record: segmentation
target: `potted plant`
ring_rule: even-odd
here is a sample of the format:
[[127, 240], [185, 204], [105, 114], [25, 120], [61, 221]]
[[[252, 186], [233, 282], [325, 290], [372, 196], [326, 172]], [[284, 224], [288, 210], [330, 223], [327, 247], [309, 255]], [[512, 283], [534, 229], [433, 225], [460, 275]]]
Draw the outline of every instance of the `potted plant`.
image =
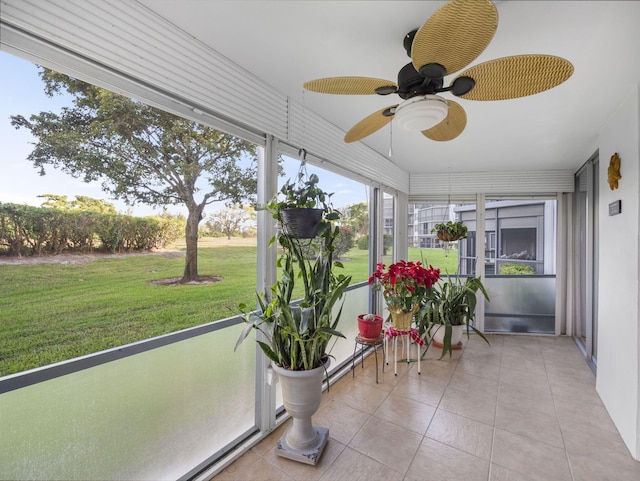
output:
[[357, 319], [358, 321], [359, 336], [365, 340], [373, 340], [378, 339], [382, 331], [383, 323], [383, 319], [381, 316], [373, 314], [360, 314]]
[[[278, 262], [281, 272], [280, 278], [271, 288], [270, 293], [257, 296], [258, 312], [247, 312], [247, 305], [240, 305], [246, 325], [238, 340], [236, 348], [254, 328], [263, 333], [265, 340], [257, 341], [265, 355], [271, 360], [272, 366], [281, 383], [285, 408], [293, 418], [293, 422], [276, 446], [276, 454], [308, 464], [316, 464], [327, 441], [329, 432], [327, 428], [312, 426], [311, 418], [320, 405], [323, 378], [327, 371], [329, 360], [329, 342], [334, 336], [345, 337], [337, 330], [342, 308], [334, 315], [333, 311], [351, 280], [351, 276], [337, 275], [333, 269], [341, 265], [332, 259], [339, 228], [332, 223], [333, 215], [324, 217], [320, 223], [314, 248], [315, 256], [310, 258], [306, 244], [287, 230], [281, 230], [270, 242], [277, 241], [282, 250]], [[302, 282], [304, 295], [298, 305], [292, 305], [292, 295], [297, 282]], [[339, 216], [337, 211], [330, 212]]]
[[438, 281], [440, 270], [432, 267], [425, 268], [420, 261], [416, 262], [399, 261], [387, 267], [383, 264], [378, 264], [376, 270], [369, 279], [369, 284], [374, 284], [374, 289], [382, 289], [385, 300], [395, 329], [400, 332], [406, 332], [410, 330], [413, 317], [430, 291], [434, 283]]
[[431, 339], [426, 349], [432, 344], [442, 349], [441, 360], [448, 351], [450, 356], [460, 341], [465, 330], [468, 338], [471, 329], [489, 344], [487, 339], [473, 324], [477, 299], [476, 293], [480, 291], [488, 302], [489, 296], [479, 277], [467, 277], [463, 283], [458, 275], [441, 279], [432, 289], [429, 296], [425, 298], [417, 316], [419, 333], [427, 340]]
[[319, 187], [319, 178], [317, 174], [307, 175], [304, 162], [303, 162], [295, 179], [289, 179], [281, 188], [277, 196], [266, 206], [273, 214], [290, 236], [302, 239], [315, 238], [323, 216], [329, 216], [328, 220], [336, 220], [338, 217], [331, 207], [330, 202], [331, 195]]
[[462, 222], [458, 221], [456, 222], [449, 221], [445, 223], [439, 223], [435, 225], [431, 232], [433, 233], [437, 233], [437, 238], [442, 241], [447, 242], [451, 242], [466, 238], [468, 229]]

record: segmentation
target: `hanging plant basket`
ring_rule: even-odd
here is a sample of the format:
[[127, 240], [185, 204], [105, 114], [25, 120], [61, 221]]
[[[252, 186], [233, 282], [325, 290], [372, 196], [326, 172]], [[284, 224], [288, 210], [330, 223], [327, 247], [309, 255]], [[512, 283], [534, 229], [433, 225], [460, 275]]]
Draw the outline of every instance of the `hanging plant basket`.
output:
[[444, 230], [442, 230], [437, 232], [437, 238], [442, 241], [447, 242], [451, 242], [459, 240], [462, 237], [459, 235], [453, 235], [448, 232]]
[[463, 222], [459, 221], [455, 222], [449, 221], [450, 222], [436, 224], [432, 230], [432, 233], [436, 232], [436, 236], [440, 241], [447, 242], [451, 242], [466, 238], [468, 229]]
[[315, 238], [317, 234], [319, 226], [322, 220], [324, 209], [310, 208], [289, 208], [281, 210], [281, 216], [284, 229], [288, 235], [301, 239], [308, 239]]

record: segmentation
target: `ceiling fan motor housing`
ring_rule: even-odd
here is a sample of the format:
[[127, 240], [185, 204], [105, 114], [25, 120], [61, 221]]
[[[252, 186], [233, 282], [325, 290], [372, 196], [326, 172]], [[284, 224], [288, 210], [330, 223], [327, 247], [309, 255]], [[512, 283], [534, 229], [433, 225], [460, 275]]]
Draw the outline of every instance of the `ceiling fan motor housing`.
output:
[[398, 72], [398, 88], [397, 92], [400, 97], [406, 99], [421, 95], [433, 95], [442, 88], [443, 82], [443, 78], [427, 78], [416, 70], [412, 63], [408, 63]]

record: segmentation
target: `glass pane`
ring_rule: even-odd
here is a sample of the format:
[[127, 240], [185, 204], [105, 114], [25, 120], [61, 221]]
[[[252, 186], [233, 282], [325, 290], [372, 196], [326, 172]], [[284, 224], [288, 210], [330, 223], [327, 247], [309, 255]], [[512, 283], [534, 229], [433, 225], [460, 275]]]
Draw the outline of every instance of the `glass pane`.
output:
[[427, 265], [431, 265], [436, 268], [440, 268], [442, 273], [454, 274], [458, 271], [459, 257], [458, 245], [460, 241], [446, 242], [439, 240], [433, 231], [436, 224], [457, 220], [454, 204], [408, 204], [408, 242], [409, 250], [408, 261], [420, 261]]
[[487, 247], [485, 253], [486, 285], [491, 301], [485, 305], [485, 330], [489, 332], [520, 332], [553, 334], [555, 330], [555, 269], [556, 247], [556, 201], [540, 199], [526, 200], [489, 200], [485, 204], [486, 233]]
[[383, 195], [383, 244], [382, 261], [385, 265], [389, 265], [393, 263], [395, 259], [394, 253], [395, 219], [395, 196], [385, 193]]
[[492, 251], [493, 256], [488, 259], [492, 270], [486, 274], [505, 275], [555, 275], [556, 237], [556, 200], [511, 201], [507, 200], [496, 201], [488, 200], [486, 204], [487, 238], [494, 237], [497, 251]]
[[[344, 269], [338, 270], [343, 274], [352, 276], [352, 284], [367, 280], [369, 276], [368, 267], [369, 208], [369, 187], [340, 175], [307, 163], [304, 168], [307, 175], [316, 174], [319, 178], [319, 187], [326, 192], [331, 193], [331, 203], [342, 215], [340, 222], [341, 233], [337, 243], [336, 259], [344, 264]], [[279, 178], [278, 189], [289, 179], [295, 180], [301, 165], [300, 160], [286, 156], [282, 156], [281, 166], [282, 174]]]
[[551, 334], [555, 333], [555, 276], [490, 276], [485, 279], [484, 283], [491, 300], [485, 304], [485, 332], [502, 332]]
[[[23, 371], [229, 317], [241, 302], [252, 303], [256, 276], [255, 222], [248, 211], [227, 207], [237, 188], [245, 205], [252, 202], [255, 191], [255, 145], [206, 126], [148, 106], [106, 90], [57, 75], [50, 76], [59, 88], [52, 97], [45, 96], [44, 68], [0, 52], [0, 70], [4, 72], [0, 92], [0, 138], [5, 152], [0, 179], [0, 225], [6, 225], [8, 203], [15, 203], [21, 213], [15, 219], [20, 228], [10, 231], [0, 228], [0, 253], [15, 265], [0, 265], [0, 284], [4, 285], [0, 301], [0, 323], [10, 335], [4, 349], [9, 355], [0, 357], [0, 376]], [[196, 257], [185, 254], [185, 226], [190, 204], [203, 206], [203, 220], [195, 223], [193, 239], [199, 238]], [[42, 111], [55, 128], [41, 130], [24, 125], [17, 129], [11, 125], [11, 116], [24, 116], [33, 126]], [[71, 175], [78, 158], [90, 158], [102, 161], [79, 167], [75, 173], [100, 173], [100, 180], [87, 183]], [[214, 232], [207, 226], [215, 213], [230, 214], [231, 222]], [[46, 175], [41, 176], [30, 159], [30, 153], [44, 162]], [[141, 179], [145, 182], [125, 182], [126, 186], [118, 185], [118, 179]], [[126, 135], [113, 131], [114, 123], [128, 130]], [[129, 115], [132, 122], [111, 122]], [[7, 252], [6, 245], [16, 246], [16, 252]], [[190, 282], [175, 286], [183, 277]], [[112, 154], [120, 151], [126, 161]], [[44, 149], [47, 158], [36, 155]], [[241, 171], [242, 183], [234, 174]], [[103, 162], [109, 169], [99, 169]]]
[[0, 479], [64, 480], [112, 480], [131, 479], [148, 480], [177, 479], [255, 426], [255, 342], [244, 342], [234, 353], [234, 346], [243, 326], [236, 325], [6, 393], [0, 395]]

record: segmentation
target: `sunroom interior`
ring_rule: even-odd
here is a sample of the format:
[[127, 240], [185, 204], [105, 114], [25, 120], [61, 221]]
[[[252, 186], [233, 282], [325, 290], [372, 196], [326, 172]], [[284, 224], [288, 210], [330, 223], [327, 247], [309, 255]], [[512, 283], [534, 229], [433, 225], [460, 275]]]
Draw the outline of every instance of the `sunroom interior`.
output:
[[[522, 342], [573, 352], [589, 372], [589, 396], [596, 395], [623, 444], [621, 480], [640, 477], [640, 79], [640, 3], [624, 1], [495, 1], [500, 20], [495, 36], [474, 63], [512, 55], [539, 53], [560, 56], [573, 63], [574, 75], [553, 89], [528, 97], [486, 103], [460, 99], [469, 120], [460, 137], [441, 143], [390, 124], [358, 142], [345, 143], [344, 134], [364, 117], [396, 101], [373, 95], [325, 95], [303, 90], [302, 83], [313, 79], [349, 75], [393, 79], [408, 59], [401, 43], [406, 33], [419, 26], [445, 2], [284, 1], [56, 0], [0, 0], [0, 46], [3, 51], [253, 142], [259, 147], [258, 202], [271, 198], [277, 191], [279, 156], [298, 159], [367, 186], [370, 220], [369, 269], [382, 260], [385, 199], [393, 199], [393, 260], [407, 258], [409, 205], [451, 204], [472, 206], [475, 244], [466, 250], [471, 273], [486, 277], [491, 291], [501, 292], [503, 279], [485, 271], [486, 231], [491, 230], [490, 203], [514, 201], [553, 202], [554, 253], [546, 256], [541, 288], [524, 281], [517, 294], [530, 303], [540, 292], [551, 313], [544, 332], [513, 329], [495, 320], [505, 316], [479, 302], [476, 327], [492, 333], [496, 350], [508, 344], [526, 360], [527, 350], [517, 351]], [[0, 476], [9, 479], [211, 479], [236, 479], [230, 466], [254, 465], [256, 479], [346, 479], [358, 475], [358, 463], [347, 464], [360, 451], [346, 439], [329, 441], [345, 449], [331, 458], [334, 465], [288, 471], [280, 463], [260, 471], [264, 453], [256, 448], [285, 422], [279, 388], [257, 347], [246, 343], [233, 353], [242, 320], [234, 317], [132, 345], [0, 379]], [[336, 382], [350, 382], [356, 316], [363, 312], [383, 312], [382, 300], [362, 281], [349, 289], [341, 326], [347, 338], [336, 344], [331, 372]], [[567, 447], [570, 469], [556, 478], [507, 464], [488, 451], [487, 466], [477, 479], [614, 479], [580, 470]], [[266, 211], [258, 214], [257, 290], [266, 290], [275, 280], [275, 250], [267, 245], [276, 228]], [[420, 477], [415, 464], [387, 465], [381, 479], [449, 479], [443, 476]], [[568, 398], [558, 411], [577, 423], [590, 412], [580, 412], [581, 400]], [[612, 190], [606, 178], [609, 161], [616, 152], [621, 160], [619, 187]], [[371, 380], [371, 356], [364, 371], [354, 370], [354, 376]], [[424, 425], [422, 447], [436, 444]], [[547, 361], [561, 364], [567, 360], [556, 351]], [[324, 403], [339, 403], [339, 383], [335, 396], [327, 394]], [[495, 444], [499, 430], [488, 421]], [[414, 365], [401, 375], [417, 377]], [[473, 355], [474, 337], [467, 346]], [[428, 380], [428, 367], [420, 380]]]

